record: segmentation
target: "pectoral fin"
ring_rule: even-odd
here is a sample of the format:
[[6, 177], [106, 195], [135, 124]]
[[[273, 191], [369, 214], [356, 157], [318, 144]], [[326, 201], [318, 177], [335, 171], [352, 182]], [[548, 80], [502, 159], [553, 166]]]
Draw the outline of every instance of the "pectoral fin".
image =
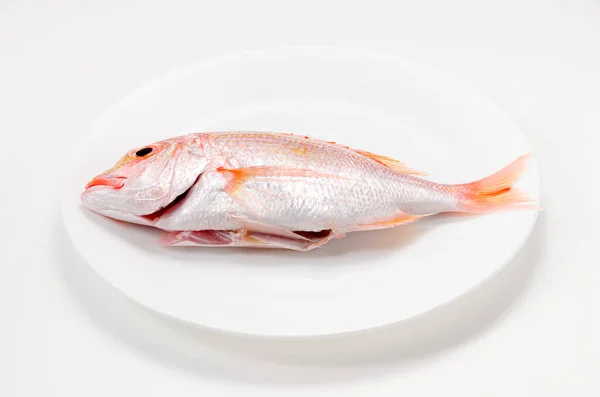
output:
[[230, 190], [234, 190], [250, 178], [257, 179], [266, 179], [269, 181], [273, 181], [282, 180], [282, 178], [296, 177], [301, 178], [326, 178], [347, 179], [341, 176], [320, 172], [308, 169], [300, 169], [286, 168], [271, 166], [257, 166], [253, 167], [230, 169], [222, 167], [217, 169], [217, 171], [222, 173], [229, 178], [229, 186]]
[[246, 182], [251, 179], [256, 180], [261, 180], [270, 182], [287, 181], [286, 178], [328, 178], [347, 179], [343, 177], [307, 169], [295, 169], [267, 166], [257, 166], [254, 167], [230, 169], [221, 167], [217, 169], [228, 181], [225, 189], [227, 193], [245, 208], [257, 216], [261, 209], [267, 209], [267, 203], [256, 195], [257, 190], [248, 189]]
[[270, 235], [282, 237], [290, 239], [294, 239], [303, 240], [309, 241], [309, 239], [304, 237], [289, 229], [279, 226], [248, 219], [240, 217], [232, 216], [232, 220], [240, 225], [241, 228], [248, 231], [256, 233], [261, 233], [266, 235]]
[[323, 245], [336, 236], [331, 230], [325, 230], [320, 232], [314, 232], [298, 234], [295, 233], [295, 236], [287, 237], [254, 231], [247, 231], [244, 237], [244, 241], [250, 246], [258, 247], [287, 249], [299, 251], [308, 251]]

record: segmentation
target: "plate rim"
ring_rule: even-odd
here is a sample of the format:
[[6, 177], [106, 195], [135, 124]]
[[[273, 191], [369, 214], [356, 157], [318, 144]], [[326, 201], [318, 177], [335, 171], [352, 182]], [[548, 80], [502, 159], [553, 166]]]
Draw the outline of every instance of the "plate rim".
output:
[[[359, 47], [339, 46], [321, 46], [301, 45], [299, 46], [276, 46], [228, 53], [205, 58], [172, 70], [143, 83], [91, 120], [85, 136], [71, 146], [75, 149], [84, 147], [99, 136], [103, 128], [119, 114], [121, 110], [144, 95], [192, 72], [197, 72], [199, 68], [209, 68], [211, 64], [224, 62], [250, 55], [256, 55], [284, 50], [316, 51], [338, 51], [346, 54], [367, 56], [373, 59], [391, 59], [409, 70], [419, 69], [420, 71], [459, 86], [473, 94], [480, 100], [493, 107], [504, 117], [512, 123], [523, 136], [529, 150], [533, 151], [522, 126], [502, 107], [469, 82], [457, 76], [445, 72], [426, 63], [417, 62], [398, 53], [368, 50]], [[237, 336], [276, 339], [307, 339], [360, 333], [387, 327], [407, 321], [437, 310], [471, 293], [479, 287], [494, 278], [511, 263], [529, 240], [539, 218], [540, 209], [535, 211], [522, 240], [513, 246], [512, 250], [498, 267], [477, 282], [451, 298], [440, 303], [404, 316], [399, 316], [397, 320], [365, 327], [346, 327], [347, 330], [336, 332], [309, 333], [301, 332], [296, 334], [244, 332], [212, 326], [185, 319], [156, 309], [139, 301], [102, 275], [85, 257], [77, 246], [76, 241], [68, 228], [65, 204], [69, 201], [65, 197], [71, 174], [69, 167], [79, 156], [69, 156], [61, 161], [61, 182], [58, 186], [59, 210], [62, 225], [70, 243], [81, 259], [103, 280], [120, 293], [144, 309], [163, 317], [197, 328]], [[542, 179], [537, 159], [534, 152], [530, 167], [535, 170], [534, 176], [537, 187], [537, 202], [542, 203]]]

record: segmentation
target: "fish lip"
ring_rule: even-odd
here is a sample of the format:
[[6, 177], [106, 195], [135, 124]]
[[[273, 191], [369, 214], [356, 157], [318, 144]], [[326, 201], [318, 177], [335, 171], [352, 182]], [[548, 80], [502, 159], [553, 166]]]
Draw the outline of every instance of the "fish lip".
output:
[[106, 185], [94, 185], [96, 186], [86, 187], [82, 193], [82, 197], [84, 195], [98, 191], [105, 190], [118, 190]]
[[125, 183], [126, 177], [118, 176], [109, 177], [101, 176], [96, 176], [85, 185], [85, 191], [91, 191], [90, 189], [101, 187], [99, 188], [106, 188], [110, 187], [114, 190], [118, 190], [122, 188]]

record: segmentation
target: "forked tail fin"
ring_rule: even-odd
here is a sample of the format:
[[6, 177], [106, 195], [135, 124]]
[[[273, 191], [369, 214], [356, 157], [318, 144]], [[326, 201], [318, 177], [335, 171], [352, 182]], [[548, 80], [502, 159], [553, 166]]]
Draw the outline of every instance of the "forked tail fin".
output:
[[513, 186], [518, 180], [527, 166], [532, 156], [531, 152], [518, 158], [499, 171], [483, 179], [466, 184], [458, 185], [460, 200], [459, 206], [461, 211], [481, 213], [495, 212], [501, 210], [517, 208], [521, 208], [534, 209], [538, 207], [528, 195]]

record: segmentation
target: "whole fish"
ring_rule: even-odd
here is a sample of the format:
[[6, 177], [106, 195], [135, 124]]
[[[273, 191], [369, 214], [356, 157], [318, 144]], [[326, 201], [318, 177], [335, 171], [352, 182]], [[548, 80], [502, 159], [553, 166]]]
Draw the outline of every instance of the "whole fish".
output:
[[191, 133], [130, 150], [110, 169], [92, 179], [86, 186], [81, 198], [84, 205], [90, 210], [110, 218], [166, 230], [161, 240], [165, 245], [233, 246], [281, 248], [305, 251], [321, 246], [333, 238], [339, 238], [350, 232], [387, 228], [415, 221], [425, 216], [446, 212], [486, 213], [506, 209], [536, 207], [526, 195], [514, 187], [532, 154], [523, 155], [496, 173], [478, 181], [452, 185], [435, 183], [418, 177], [424, 175], [391, 158], [304, 136], [280, 133], [242, 132]]

